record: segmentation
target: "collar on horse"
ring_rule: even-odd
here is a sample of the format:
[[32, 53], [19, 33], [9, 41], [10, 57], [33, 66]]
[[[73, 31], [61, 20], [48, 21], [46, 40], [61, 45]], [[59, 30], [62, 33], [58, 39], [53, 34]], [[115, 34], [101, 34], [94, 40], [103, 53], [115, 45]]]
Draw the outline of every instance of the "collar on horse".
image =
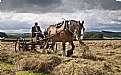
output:
[[[75, 34], [68, 28], [68, 23], [69, 21], [67, 20], [65, 20], [64, 29], [65, 32], [70, 34], [71, 35]], [[70, 22], [71, 23], [73, 20], [70, 20]]]
[[61, 22], [57, 24], [56, 25], [57, 30], [59, 28], [63, 25], [64, 21], [62, 22]]

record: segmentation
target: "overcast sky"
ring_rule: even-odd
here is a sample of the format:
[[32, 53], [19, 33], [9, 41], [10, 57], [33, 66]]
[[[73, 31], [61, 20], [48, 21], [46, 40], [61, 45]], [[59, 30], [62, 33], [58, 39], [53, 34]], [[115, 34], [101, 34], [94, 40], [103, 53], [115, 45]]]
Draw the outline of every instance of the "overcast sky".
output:
[[42, 29], [43, 31], [48, 25], [57, 23], [63, 21], [61, 18], [64, 18], [69, 20], [71, 19], [83, 21], [84, 19], [85, 23], [84, 25], [86, 29], [86, 31], [104, 31], [102, 30], [111, 31], [121, 31], [121, 2], [117, 2], [114, 0], [2, 0], [2, 2], [0, 4], [0, 31], [2, 31], [8, 33], [19, 33], [30, 32], [33, 25], [35, 21], [37, 21]]

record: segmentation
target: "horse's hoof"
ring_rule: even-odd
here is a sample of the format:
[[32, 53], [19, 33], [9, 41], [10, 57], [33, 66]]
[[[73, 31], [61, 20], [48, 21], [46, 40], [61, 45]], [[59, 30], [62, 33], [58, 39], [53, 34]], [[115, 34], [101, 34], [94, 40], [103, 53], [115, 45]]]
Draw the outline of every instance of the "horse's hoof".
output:
[[42, 45], [41, 47], [40, 45], [40, 49], [43, 49]]
[[63, 55], [62, 53], [62, 57], [65, 57], [67, 55]]
[[64, 54], [62, 54], [62, 57], [66, 57], [66, 55]]
[[72, 50], [68, 50], [67, 53], [67, 57], [70, 57], [73, 53], [73, 51]]

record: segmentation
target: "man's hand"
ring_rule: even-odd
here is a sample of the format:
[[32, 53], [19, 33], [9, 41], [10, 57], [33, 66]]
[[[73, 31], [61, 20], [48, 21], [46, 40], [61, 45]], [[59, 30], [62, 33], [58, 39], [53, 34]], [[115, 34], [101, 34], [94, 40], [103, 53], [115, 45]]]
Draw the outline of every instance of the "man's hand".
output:
[[34, 32], [35, 34], [40, 33], [42, 32]]

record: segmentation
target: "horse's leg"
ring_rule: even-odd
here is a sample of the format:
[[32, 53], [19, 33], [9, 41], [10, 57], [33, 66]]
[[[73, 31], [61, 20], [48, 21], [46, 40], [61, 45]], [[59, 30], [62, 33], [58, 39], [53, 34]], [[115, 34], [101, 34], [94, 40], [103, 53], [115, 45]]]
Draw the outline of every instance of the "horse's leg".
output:
[[62, 56], [66, 56], [65, 47], [65, 43], [67, 42], [62, 42], [63, 49], [63, 53]]
[[49, 39], [46, 39], [44, 45], [45, 43], [42, 53], [44, 53], [45, 55], [46, 51], [47, 50], [45, 50], [47, 46]]
[[55, 52], [54, 47], [56, 42], [54, 40], [52, 43], [52, 48], [54, 54]]
[[45, 44], [45, 49], [48, 49], [49, 47], [48, 41], [49, 43], [50, 41], [50, 39], [48, 39]]
[[73, 52], [73, 51], [75, 47], [73, 41], [68, 42], [71, 44], [72, 48], [71, 49], [67, 51], [67, 57], [70, 57], [71, 54], [72, 56]]

